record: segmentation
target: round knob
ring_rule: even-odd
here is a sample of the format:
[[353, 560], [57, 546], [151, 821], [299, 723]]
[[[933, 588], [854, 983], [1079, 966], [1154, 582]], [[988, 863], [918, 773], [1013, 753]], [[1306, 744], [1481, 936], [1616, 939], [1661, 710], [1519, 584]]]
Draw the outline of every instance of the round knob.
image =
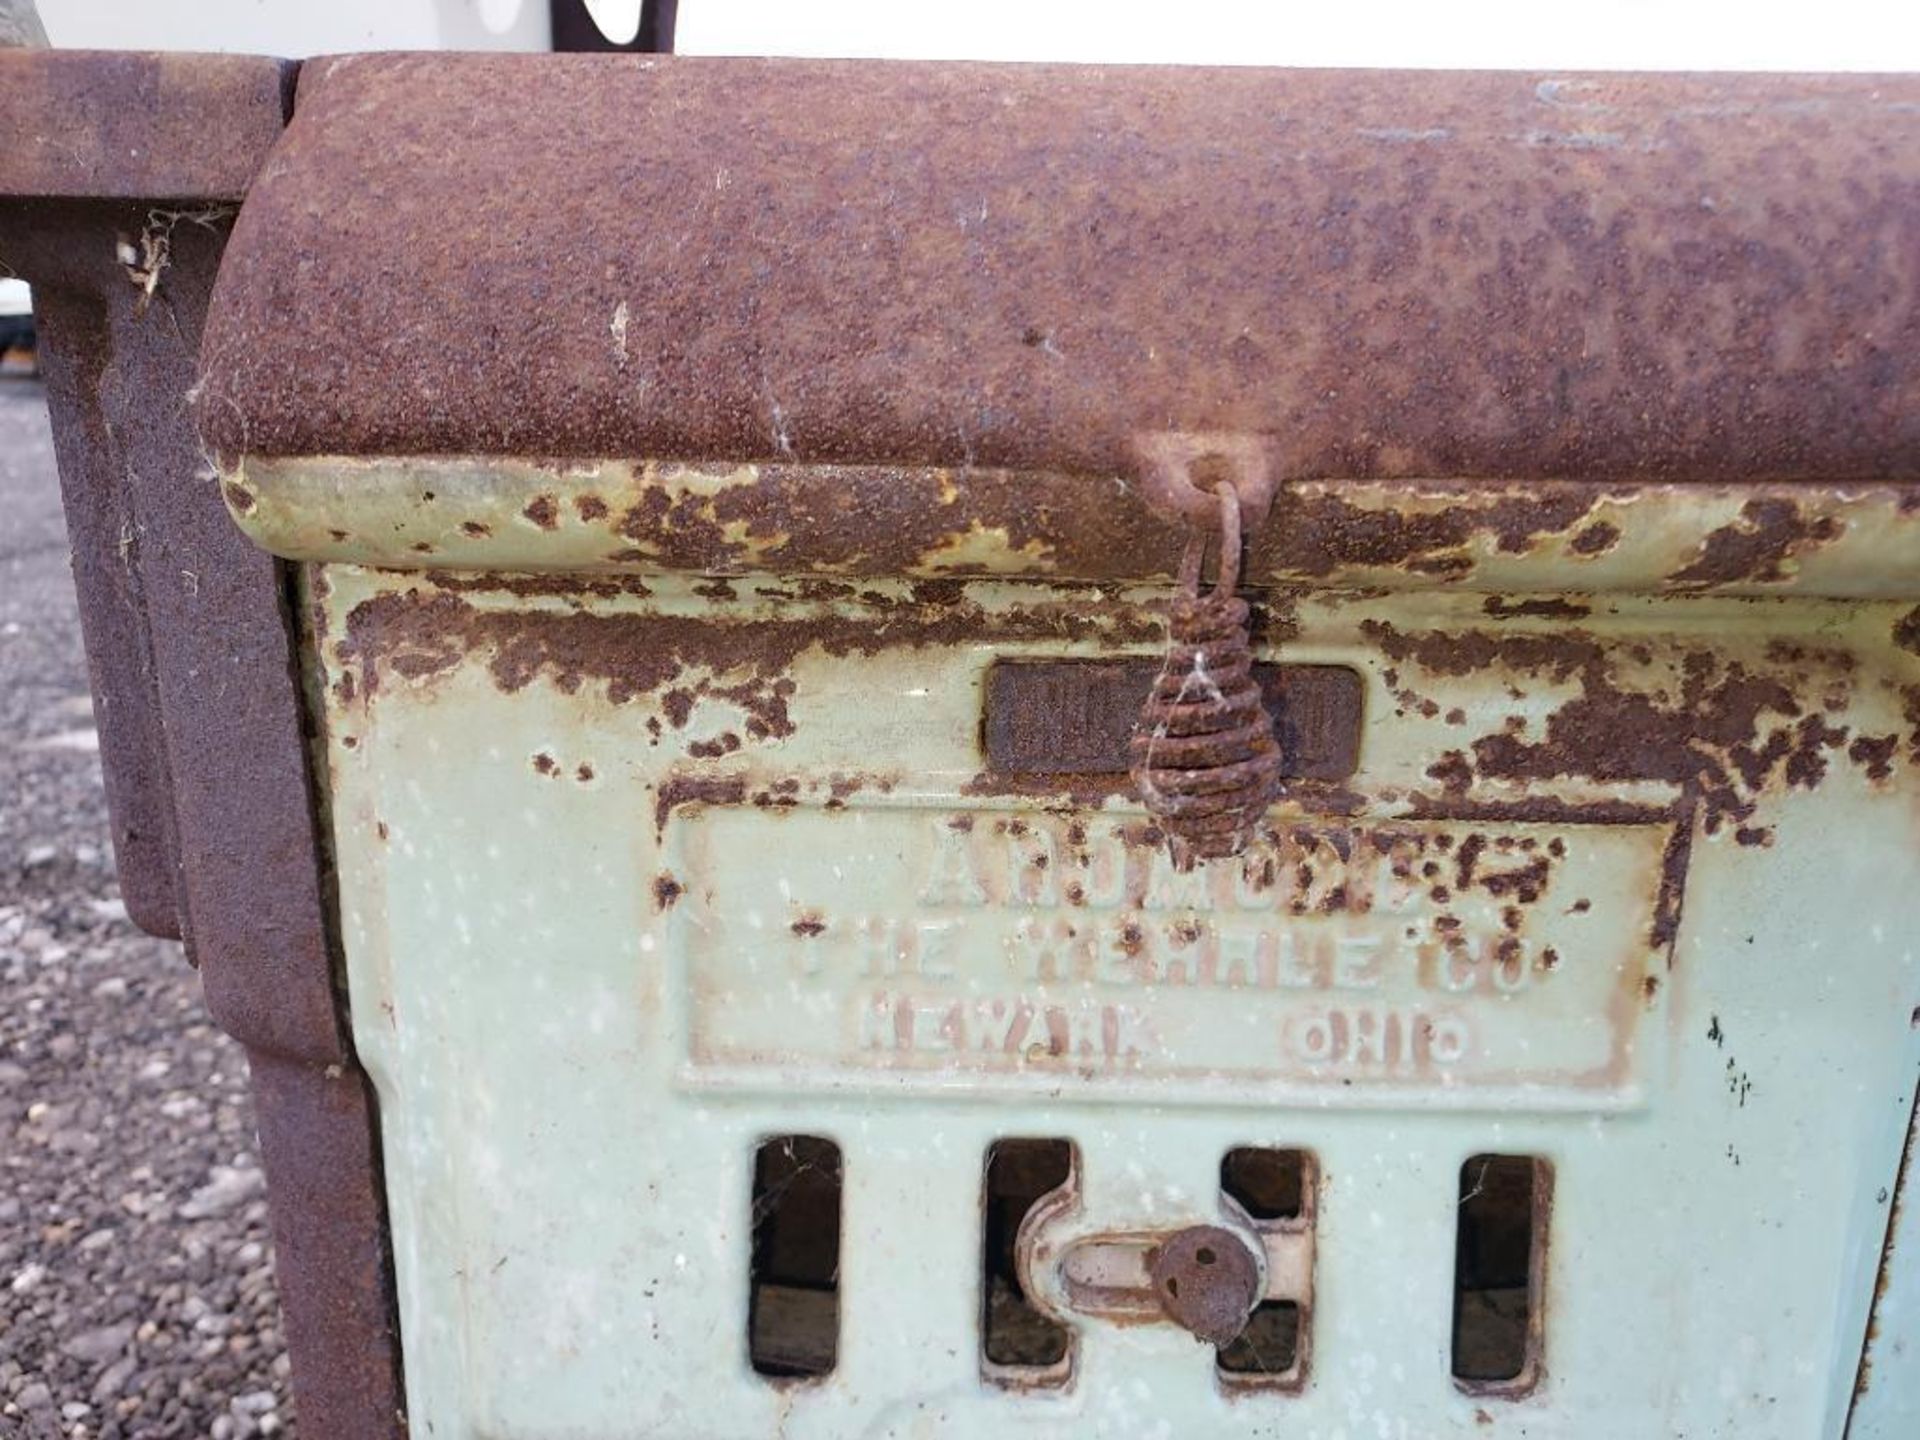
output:
[[1150, 1269], [1155, 1294], [1165, 1315], [1202, 1340], [1220, 1347], [1228, 1344], [1241, 1333], [1260, 1298], [1261, 1278], [1257, 1261], [1240, 1236], [1220, 1226], [1197, 1225], [1175, 1233], [1157, 1248]]

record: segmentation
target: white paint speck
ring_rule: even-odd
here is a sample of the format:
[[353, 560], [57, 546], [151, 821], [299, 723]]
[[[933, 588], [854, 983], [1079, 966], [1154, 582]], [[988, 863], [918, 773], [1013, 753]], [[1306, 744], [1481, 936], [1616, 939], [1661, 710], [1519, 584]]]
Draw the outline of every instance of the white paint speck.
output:
[[629, 306], [623, 299], [614, 308], [609, 326], [615, 356], [617, 364], [624, 365], [628, 357], [627, 339], [629, 320]]

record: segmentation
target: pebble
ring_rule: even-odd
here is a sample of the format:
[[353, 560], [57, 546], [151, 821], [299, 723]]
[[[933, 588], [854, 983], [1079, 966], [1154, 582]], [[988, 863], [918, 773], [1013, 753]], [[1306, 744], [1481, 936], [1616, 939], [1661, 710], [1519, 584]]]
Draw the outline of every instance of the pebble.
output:
[[222, 1215], [265, 1191], [264, 1173], [255, 1167], [242, 1168], [214, 1166], [208, 1183], [193, 1193], [179, 1211], [182, 1218], [196, 1220]]
[[130, 1353], [116, 1361], [100, 1374], [91, 1391], [91, 1397], [96, 1402], [104, 1402], [117, 1396], [122, 1392], [133, 1375], [138, 1363], [137, 1355]]
[[122, 1323], [89, 1330], [71, 1338], [62, 1345], [62, 1352], [72, 1358], [88, 1363], [102, 1363], [122, 1353], [133, 1338], [135, 1327], [132, 1323]]

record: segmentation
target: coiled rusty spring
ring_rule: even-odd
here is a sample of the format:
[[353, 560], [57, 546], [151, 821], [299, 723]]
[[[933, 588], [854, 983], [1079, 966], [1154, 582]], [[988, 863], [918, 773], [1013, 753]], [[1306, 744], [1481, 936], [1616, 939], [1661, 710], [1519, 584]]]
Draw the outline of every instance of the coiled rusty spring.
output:
[[1282, 758], [1253, 670], [1248, 604], [1235, 594], [1240, 571], [1241, 531], [1239, 502], [1230, 486], [1219, 486], [1219, 564], [1214, 589], [1202, 594], [1201, 575], [1208, 544], [1207, 527], [1196, 528], [1183, 555], [1178, 592], [1169, 605], [1170, 640], [1166, 660], [1146, 700], [1131, 743], [1132, 776], [1143, 801], [1167, 833], [1175, 867], [1189, 871], [1198, 861], [1238, 855], [1279, 790]]

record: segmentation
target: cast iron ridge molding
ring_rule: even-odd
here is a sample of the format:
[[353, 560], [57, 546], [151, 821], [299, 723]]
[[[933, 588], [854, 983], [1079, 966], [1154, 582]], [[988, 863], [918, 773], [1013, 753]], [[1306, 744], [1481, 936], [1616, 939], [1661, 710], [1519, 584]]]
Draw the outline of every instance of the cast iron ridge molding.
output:
[[1135, 436], [1168, 430], [1268, 436], [1278, 478], [1768, 482], [1920, 479], [1920, 271], [1920, 78], [1272, 71], [595, 56], [385, 55], [309, 62], [292, 125], [241, 218], [208, 324], [202, 430], [225, 462], [244, 455], [498, 455], [996, 467], [1106, 477], [1131, 471]]
[[262, 58], [0, 50], [0, 262], [34, 284], [64, 503], [80, 598], [118, 862], [131, 916], [152, 933], [187, 937], [214, 1019], [247, 1048], [273, 1219], [276, 1263], [300, 1426], [313, 1435], [388, 1440], [406, 1433], [373, 1092], [351, 1053], [335, 997], [332, 946], [286, 571], [231, 526], [188, 414], [206, 308], [233, 215], [287, 117], [295, 66]]

